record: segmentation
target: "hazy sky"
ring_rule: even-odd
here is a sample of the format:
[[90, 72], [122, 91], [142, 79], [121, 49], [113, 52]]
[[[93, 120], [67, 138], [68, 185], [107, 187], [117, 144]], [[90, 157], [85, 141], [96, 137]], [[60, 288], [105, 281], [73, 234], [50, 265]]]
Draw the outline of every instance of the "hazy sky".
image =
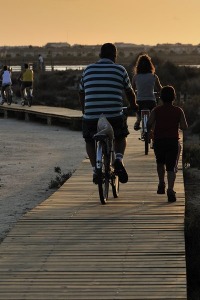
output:
[[158, 43], [188, 43], [196, 45], [200, 43], [200, 0], [94, 0], [4, 0], [0, 0], [1, 17], [0, 46], [7, 45], [37, 45], [42, 46], [49, 42], [67, 42], [71, 44], [101, 44], [105, 42], [124, 42], [128, 43], [156, 45]]

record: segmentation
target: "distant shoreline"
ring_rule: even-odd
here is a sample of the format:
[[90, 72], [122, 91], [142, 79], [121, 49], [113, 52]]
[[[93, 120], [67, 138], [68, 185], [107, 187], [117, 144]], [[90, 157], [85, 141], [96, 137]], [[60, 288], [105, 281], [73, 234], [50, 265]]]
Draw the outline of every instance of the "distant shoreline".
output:
[[[40, 54], [43, 56], [45, 65], [84, 65], [94, 62], [99, 58], [99, 53], [101, 45], [66, 45], [66, 43], [49, 43], [43, 47], [31, 46], [0, 46], [1, 55], [0, 62], [2, 64], [13, 65], [21, 65], [25, 62], [30, 62], [36, 64], [38, 63], [38, 57]], [[181, 65], [185, 64], [190, 65], [200, 65], [200, 45], [184, 44], [177, 43], [173, 44], [158, 44], [154, 46], [150, 45], [140, 45], [121, 42], [123, 43], [115, 43], [118, 50], [118, 63], [125, 65], [130, 65], [137, 57], [141, 53], [147, 53], [152, 57], [156, 57], [163, 61], [169, 60], [170, 61], [177, 65]]]

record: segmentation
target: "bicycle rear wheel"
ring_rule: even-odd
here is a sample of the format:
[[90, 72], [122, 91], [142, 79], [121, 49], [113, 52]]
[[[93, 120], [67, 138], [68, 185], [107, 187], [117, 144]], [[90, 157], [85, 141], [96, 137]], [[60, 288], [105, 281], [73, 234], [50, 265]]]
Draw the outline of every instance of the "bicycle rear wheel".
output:
[[30, 108], [32, 104], [32, 97], [30, 95], [27, 100], [27, 103]]
[[102, 153], [102, 166], [101, 168], [97, 170], [98, 178], [98, 186], [100, 201], [102, 204], [106, 204], [106, 203], [108, 199], [109, 187], [109, 163], [107, 155], [103, 152]]

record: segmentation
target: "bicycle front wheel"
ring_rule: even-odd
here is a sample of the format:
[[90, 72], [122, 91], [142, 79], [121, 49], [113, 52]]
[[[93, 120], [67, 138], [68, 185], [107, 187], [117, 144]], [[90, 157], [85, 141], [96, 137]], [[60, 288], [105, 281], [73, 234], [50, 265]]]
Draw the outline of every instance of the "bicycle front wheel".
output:
[[100, 201], [102, 204], [106, 204], [108, 198], [109, 186], [109, 158], [106, 152], [106, 144], [100, 141], [97, 142], [96, 153], [96, 170], [98, 178], [98, 188]]
[[97, 169], [98, 175], [98, 187], [100, 200], [102, 204], [106, 204], [107, 200], [108, 200], [109, 186], [109, 167], [108, 160], [107, 156], [103, 153], [102, 154], [102, 168], [98, 170]]

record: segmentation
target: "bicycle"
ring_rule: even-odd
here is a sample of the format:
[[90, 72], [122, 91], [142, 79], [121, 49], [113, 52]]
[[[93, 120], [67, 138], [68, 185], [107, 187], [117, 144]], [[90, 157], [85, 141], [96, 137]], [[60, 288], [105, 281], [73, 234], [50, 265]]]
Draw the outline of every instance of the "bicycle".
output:
[[115, 160], [114, 145], [114, 135], [112, 127], [106, 118], [106, 120], [108, 125], [102, 130], [98, 130], [97, 134], [94, 135], [96, 154], [96, 171], [97, 175], [98, 187], [99, 196], [101, 204], [106, 204], [108, 199], [109, 191], [109, 187], [111, 184], [113, 196], [116, 199], [119, 195], [119, 177], [115, 174], [113, 165]]
[[4, 91], [3, 99], [5, 100], [2, 100], [1, 105], [5, 104], [3, 103], [6, 102], [7, 102], [8, 105], [11, 105], [12, 101], [13, 93], [11, 86], [12, 85], [6, 85]]
[[27, 103], [28, 106], [31, 107], [33, 98], [33, 88], [31, 87], [27, 87], [25, 88], [23, 94], [24, 92], [24, 97], [22, 101], [21, 100], [21, 105], [23, 106]]
[[147, 125], [148, 119], [150, 115], [150, 110], [148, 109], [142, 109], [141, 112], [141, 119], [142, 123], [141, 132], [141, 137], [139, 139], [142, 141], [144, 141], [145, 149], [145, 155], [148, 155], [149, 149], [149, 145], [152, 149], [153, 145], [152, 136], [153, 134], [151, 130], [150, 133], [147, 129]]

